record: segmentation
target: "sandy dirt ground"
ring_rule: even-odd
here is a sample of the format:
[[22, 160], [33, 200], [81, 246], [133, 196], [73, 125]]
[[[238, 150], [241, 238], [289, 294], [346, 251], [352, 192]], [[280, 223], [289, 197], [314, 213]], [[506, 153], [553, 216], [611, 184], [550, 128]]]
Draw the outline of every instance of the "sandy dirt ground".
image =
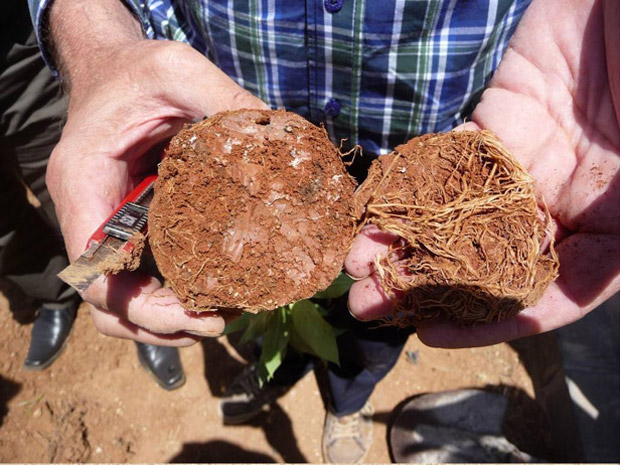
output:
[[[4, 284], [0, 287], [0, 462], [322, 462], [321, 443], [324, 408], [314, 375], [310, 373], [259, 418], [244, 426], [224, 426], [218, 414], [218, 401], [224, 390], [246, 362], [226, 339], [210, 339], [180, 351], [188, 381], [181, 389], [171, 392], [163, 391], [140, 367], [133, 342], [109, 338], [99, 334], [91, 323], [86, 306], [82, 306], [65, 351], [52, 367], [42, 373], [26, 372], [22, 368], [30, 336], [32, 313]], [[527, 412], [533, 396], [532, 383], [517, 353], [507, 344], [483, 348], [455, 350], [430, 349], [412, 336], [396, 367], [378, 387], [371, 398], [375, 409], [372, 447], [367, 462], [390, 462], [387, 438], [388, 427], [398, 405], [416, 394], [465, 387], [492, 387], [520, 399], [521, 407], [512, 413], [522, 427], [522, 437], [542, 437], [541, 426]]]

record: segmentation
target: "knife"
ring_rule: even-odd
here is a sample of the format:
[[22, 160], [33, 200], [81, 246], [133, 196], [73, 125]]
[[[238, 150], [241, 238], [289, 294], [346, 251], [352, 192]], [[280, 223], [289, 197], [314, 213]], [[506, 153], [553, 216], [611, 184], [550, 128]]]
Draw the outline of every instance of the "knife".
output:
[[93, 233], [88, 242], [86, 251], [75, 261], [58, 274], [59, 278], [80, 292], [85, 291], [99, 276], [112, 270], [120, 271], [127, 260], [132, 254], [136, 245], [132, 240], [137, 238], [139, 234], [145, 235], [147, 230], [148, 209], [154, 194], [154, 185], [157, 175], [150, 175], [145, 178], [123, 201], [106, 221]]

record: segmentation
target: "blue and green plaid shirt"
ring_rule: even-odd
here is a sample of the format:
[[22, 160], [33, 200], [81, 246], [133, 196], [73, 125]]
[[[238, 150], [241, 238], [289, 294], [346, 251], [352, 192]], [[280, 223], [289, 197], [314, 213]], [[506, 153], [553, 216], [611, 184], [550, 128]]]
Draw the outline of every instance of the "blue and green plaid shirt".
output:
[[[510, 37], [531, 0], [124, 0], [140, 20], [148, 38], [184, 41], [203, 53], [239, 84], [275, 108], [287, 108], [317, 124], [323, 122], [334, 144], [345, 138], [348, 145], [360, 144], [366, 152], [384, 154], [417, 134], [450, 130], [469, 115], [498, 65]], [[51, 0], [29, 0], [36, 31], [40, 38], [44, 10], [49, 6]]]

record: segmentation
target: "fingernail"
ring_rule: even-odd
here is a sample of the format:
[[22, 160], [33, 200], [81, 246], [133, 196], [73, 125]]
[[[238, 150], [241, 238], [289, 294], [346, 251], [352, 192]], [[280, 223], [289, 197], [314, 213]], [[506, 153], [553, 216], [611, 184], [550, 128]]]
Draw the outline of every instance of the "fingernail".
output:
[[361, 318], [355, 314], [349, 309], [348, 310], [349, 314], [356, 320], [361, 322], [365, 322], [368, 321]]

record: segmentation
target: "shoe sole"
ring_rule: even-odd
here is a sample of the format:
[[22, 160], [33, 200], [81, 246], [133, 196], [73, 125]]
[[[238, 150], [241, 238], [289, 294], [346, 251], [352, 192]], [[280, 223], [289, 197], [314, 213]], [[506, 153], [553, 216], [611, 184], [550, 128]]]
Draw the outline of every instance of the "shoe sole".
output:
[[222, 410], [221, 403], [218, 406], [218, 413], [224, 424], [229, 425], [237, 425], [241, 424], [246, 423], [258, 416], [258, 415], [267, 411], [265, 404], [258, 410], [244, 415], [240, 415], [233, 417], [229, 417], [225, 416]]
[[184, 385], [186, 381], [186, 377], [184, 373], [183, 373], [181, 378], [171, 385], [164, 384], [150, 369], [146, 363], [138, 355], [138, 359], [143, 370], [163, 389], [167, 391], [172, 391], [178, 389]]
[[63, 343], [57, 352], [47, 361], [41, 365], [28, 365], [25, 361], [22, 365], [22, 368], [24, 371], [35, 372], [43, 371], [53, 364], [62, 354], [67, 346], [72, 333], [72, 327], [71, 330], [65, 339]]
[[287, 386], [285, 387], [281, 387], [279, 391], [272, 400], [262, 405], [258, 410], [246, 413], [245, 415], [240, 415], [233, 417], [226, 417], [222, 410], [221, 401], [218, 405], [218, 413], [224, 424], [229, 425], [237, 425], [245, 423], [251, 420], [257, 416], [262, 413], [266, 413], [271, 405], [277, 402], [278, 399], [286, 394], [290, 390], [291, 386]]

